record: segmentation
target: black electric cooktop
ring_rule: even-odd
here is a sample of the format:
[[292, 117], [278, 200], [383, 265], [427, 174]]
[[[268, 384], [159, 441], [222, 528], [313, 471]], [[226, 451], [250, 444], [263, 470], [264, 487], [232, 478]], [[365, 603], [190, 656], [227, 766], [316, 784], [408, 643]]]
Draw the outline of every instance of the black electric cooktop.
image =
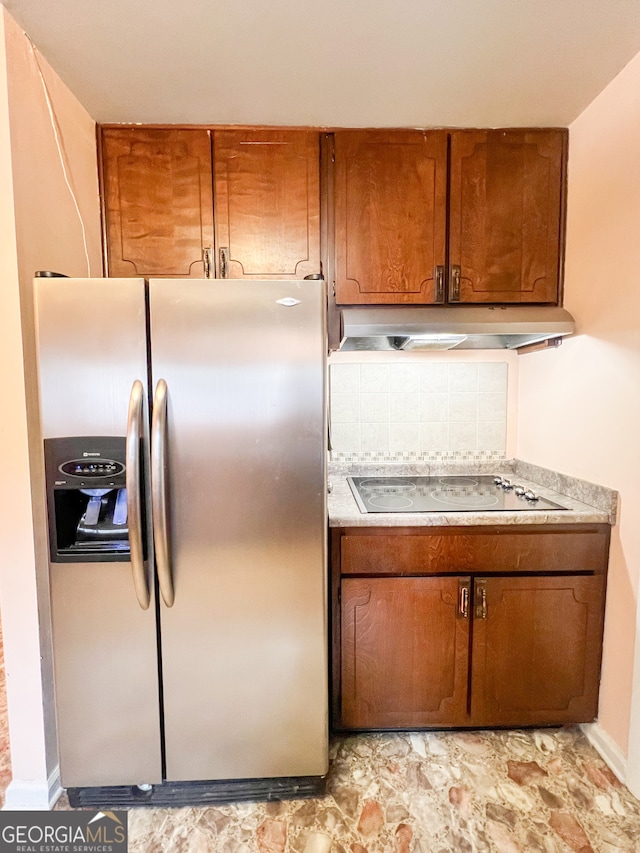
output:
[[496, 475], [457, 476], [348, 477], [347, 480], [360, 510], [365, 513], [400, 512], [506, 511], [563, 510], [567, 508], [539, 496], [531, 490], [520, 485], [516, 479], [512, 482]]

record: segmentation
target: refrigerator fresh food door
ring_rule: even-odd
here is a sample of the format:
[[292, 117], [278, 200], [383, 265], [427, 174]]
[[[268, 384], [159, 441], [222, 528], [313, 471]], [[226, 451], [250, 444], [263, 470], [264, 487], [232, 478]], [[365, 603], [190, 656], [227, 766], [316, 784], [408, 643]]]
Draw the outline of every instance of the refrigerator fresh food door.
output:
[[166, 770], [167, 780], [202, 780], [324, 775], [327, 770], [327, 694], [325, 454], [325, 297], [323, 281], [153, 280], [149, 281], [153, 386], [155, 390], [153, 457], [154, 522], [160, 586]]
[[[152, 566], [143, 560], [152, 550], [140, 537], [132, 544], [134, 567], [126, 553], [118, 562], [101, 556], [90, 561], [60, 562], [53, 553], [49, 564], [57, 725], [62, 785], [66, 787], [117, 785], [161, 782], [162, 774], [157, 644]], [[49, 445], [77, 447], [80, 458], [75, 462], [81, 470], [102, 462], [101, 447], [115, 445], [117, 436], [126, 450], [126, 484], [130, 499], [139, 484], [144, 491], [144, 477], [149, 468], [143, 457], [148, 431], [146, 398], [147, 366], [145, 288], [143, 279], [107, 279], [38, 278], [34, 281], [42, 435]], [[60, 466], [58, 458], [47, 482], [50, 525], [55, 523], [52, 513], [67, 510], [52, 494], [65, 490], [69, 508], [87, 501], [87, 511], [77, 528], [98, 520], [91, 515], [91, 504], [99, 501], [102, 490], [82, 489], [82, 479], [72, 474], [75, 465]], [[114, 521], [127, 526], [130, 539], [145, 517], [145, 507], [131, 508], [127, 519], [125, 494], [121, 492]], [[130, 480], [140, 463], [140, 483]]]

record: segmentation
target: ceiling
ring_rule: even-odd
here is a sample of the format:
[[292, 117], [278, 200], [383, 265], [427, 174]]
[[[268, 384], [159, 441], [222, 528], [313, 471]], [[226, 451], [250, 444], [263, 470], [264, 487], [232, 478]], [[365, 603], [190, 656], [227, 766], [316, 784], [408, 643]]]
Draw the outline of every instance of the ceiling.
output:
[[17, 0], [1, 0], [97, 122], [300, 125], [317, 126], [568, 126], [640, 49], [640, 0], [243, 0]]

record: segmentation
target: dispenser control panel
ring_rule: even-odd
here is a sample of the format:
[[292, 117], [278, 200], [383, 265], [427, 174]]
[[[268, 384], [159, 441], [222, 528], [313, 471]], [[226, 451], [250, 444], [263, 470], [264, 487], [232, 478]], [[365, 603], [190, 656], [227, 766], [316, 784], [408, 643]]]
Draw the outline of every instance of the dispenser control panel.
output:
[[106, 459], [95, 460], [90, 462], [85, 459], [76, 459], [65, 462], [59, 466], [59, 471], [63, 474], [74, 477], [90, 477], [92, 478], [113, 477], [123, 473], [125, 469], [123, 464], [114, 460]]
[[126, 441], [124, 437], [92, 437], [45, 438], [45, 464], [51, 562], [93, 562], [128, 561], [130, 557], [125, 457]]

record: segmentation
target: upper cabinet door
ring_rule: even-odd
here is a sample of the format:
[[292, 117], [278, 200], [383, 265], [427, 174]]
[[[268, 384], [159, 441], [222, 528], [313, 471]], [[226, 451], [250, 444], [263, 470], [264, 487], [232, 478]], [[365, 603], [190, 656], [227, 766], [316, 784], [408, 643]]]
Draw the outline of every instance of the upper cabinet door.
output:
[[269, 279], [299, 279], [311, 274], [320, 274], [320, 216], [319, 133], [311, 131], [248, 130], [248, 131], [214, 131], [216, 260], [217, 277]]
[[489, 130], [485, 131], [456, 131], [451, 134], [449, 300], [470, 303], [558, 303], [560, 291], [560, 248], [562, 241], [562, 216], [566, 130]]
[[213, 247], [213, 216], [210, 136], [208, 130], [134, 128], [103, 128], [102, 137], [103, 188], [108, 275], [112, 277], [149, 277], [168, 276], [201, 278], [207, 274], [203, 260], [203, 249]]
[[447, 134], [443, 131], [356, 131], [335, 132], [335, 234], [336, 256], [336, 302], [344, 304], [367, 303], [434, 303], [442, 298], [436, 286], [436, 267], [445, 264]]

